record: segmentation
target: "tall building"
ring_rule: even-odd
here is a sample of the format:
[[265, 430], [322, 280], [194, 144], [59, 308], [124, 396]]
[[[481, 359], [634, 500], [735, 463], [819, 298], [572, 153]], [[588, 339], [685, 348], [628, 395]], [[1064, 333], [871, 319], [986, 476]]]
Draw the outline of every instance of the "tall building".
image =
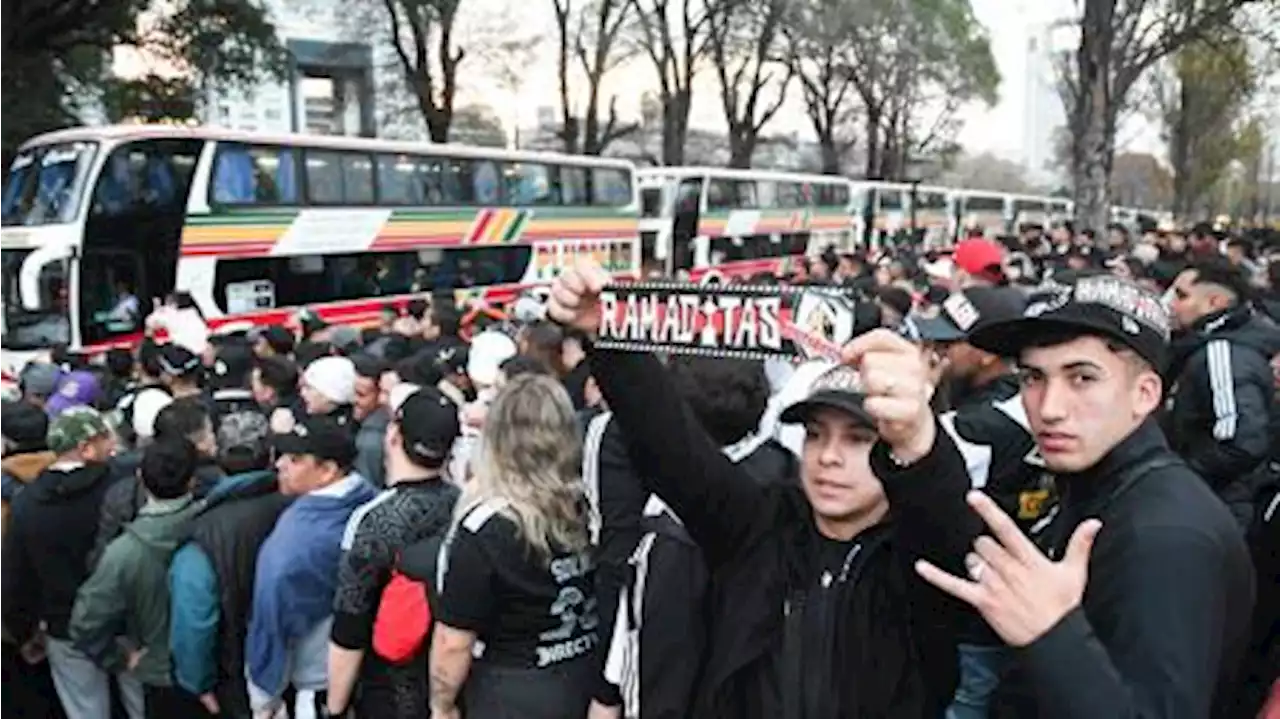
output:
[[1064, 19], [1028, 28], [1025, 61], [1025, 90], [1023, 114], [1023, 164], [1031, 179], [1038, 184], [1056, 182], [1061, 171], [1054, 167], [1057, 135], [1067, 122], [1064, 107], [1058, 88], [1058, 79], [1062, 63], [1069, 61], [1078, 40], [1078, 30], [1074, 20]]
[[255, 131], [374, 136], [384, 122], [392, 122], [391, 113], [380, 90], [388, 85], [386, 75], [393, 71], [390, 45], [376, 33], [363, 32], [344, 4], [335, 2], [290, 2], [286, 0], [269, 0], [267, 4], [281, 41], [290, 53], [289, 67], [284, 81], [266, 81], [249, 91], [209, 91], [202, 104], [201, 122], [239, 129]]

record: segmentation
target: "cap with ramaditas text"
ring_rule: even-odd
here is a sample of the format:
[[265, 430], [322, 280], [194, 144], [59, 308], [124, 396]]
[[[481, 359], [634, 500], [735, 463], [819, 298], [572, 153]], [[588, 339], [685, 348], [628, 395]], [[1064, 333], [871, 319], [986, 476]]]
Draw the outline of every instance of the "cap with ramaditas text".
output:
[[1171, 331], [1171, 323], [1168, 311], [1158, 296], [1135, 283], [1112, 275], [1086, 275], [1069, 284], [1051, 283], [1041, 287], [1031, 297], [1021, 317], [983, 325], [971, 333], [968, 341], [976, 347], [1005, 357], [1016, 357], [1027, 347], [1043, 344], [1046, 337], [1076, 334], [1100, 336], [1128, 347], [1158, 370], [1163, 369]]
[[820, 409], [834, 409], [852, 416], [857, 423], [870, 427], [875, 427], [875, 421], [864, 408], [865, 393], [860, 375], [857, 370], [847, 365], [836, 365], [817, 377], [814, 381], [806, 398], [786, 408], [780, 415], [780, 422], [789, 424], [806, 422]]

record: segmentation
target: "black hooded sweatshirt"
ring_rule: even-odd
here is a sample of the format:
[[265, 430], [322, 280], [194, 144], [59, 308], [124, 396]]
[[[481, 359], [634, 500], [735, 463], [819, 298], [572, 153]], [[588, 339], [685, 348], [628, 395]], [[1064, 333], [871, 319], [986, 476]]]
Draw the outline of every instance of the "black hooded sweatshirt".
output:
[[712, 442], [653, 356], [592, 350], [592, 370], [627, 441], [638, 472], [649, 480], [652, 490], [675, 511], [703, 552], [712, 578], [708, 595], [706, 660], [690, 716], [731, 719], [832, 719], [836, 718], [937, 719], [954, 694], [957, 661], [955, 650], [956, 605], [914, 575], [912, 562], [922, 555], [955, 573], [963, 572], [963, 558], [978, 530], [976, 517], [967, 511], [945, 519], [934, 514], [941, 509], [954, 515], [969, 484], [963, 477], [964, 461], [951, 445], [950, 467], [959, 465], [961, 474], [950, 481], [925, 464], [885, 487], [894, 517], [845, 543], [823, 538], [815, 527], [812, 510], [799, 486], [754, 482]]
[[47, 634], [54, 639], [68, 639], [67, 626], [78, 589], [88, 575], [87, 559], [93, 547], [103, 495], [115, 480], [107, 464], [85, 464], [68, 471], [50, 468], [46, 470], [13, 501], [10, 523], [3, 547], [3, 590], [2, 613], [4, 626], [20, 643], [34, 635], [40, 621], [47, 623]]

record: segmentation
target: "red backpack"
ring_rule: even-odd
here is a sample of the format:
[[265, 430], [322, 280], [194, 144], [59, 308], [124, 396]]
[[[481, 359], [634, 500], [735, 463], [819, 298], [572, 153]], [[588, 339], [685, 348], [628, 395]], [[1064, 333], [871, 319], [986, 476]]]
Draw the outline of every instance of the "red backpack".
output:
[[419, 654], [430, 635], [432, 615], [428, 594], [429, 588], [426, 582], [413, 579], [402, 573], [398, 567], [392, 570], [391, 579], [383, 590], [373, 628], [372, 647], [377, 656], [392, 664], [406, 664]]

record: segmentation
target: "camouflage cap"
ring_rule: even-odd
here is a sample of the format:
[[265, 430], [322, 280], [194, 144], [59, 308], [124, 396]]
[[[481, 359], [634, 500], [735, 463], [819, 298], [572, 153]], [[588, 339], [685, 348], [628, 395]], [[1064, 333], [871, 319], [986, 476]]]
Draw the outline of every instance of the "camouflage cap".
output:
[[47, 444], [50, 450], [60, 455], [72, 451], [82, 443], [113, 431], [106, 418], [97, 410], [84, 406], [69, 408], [51, 422], [47, 436]]

